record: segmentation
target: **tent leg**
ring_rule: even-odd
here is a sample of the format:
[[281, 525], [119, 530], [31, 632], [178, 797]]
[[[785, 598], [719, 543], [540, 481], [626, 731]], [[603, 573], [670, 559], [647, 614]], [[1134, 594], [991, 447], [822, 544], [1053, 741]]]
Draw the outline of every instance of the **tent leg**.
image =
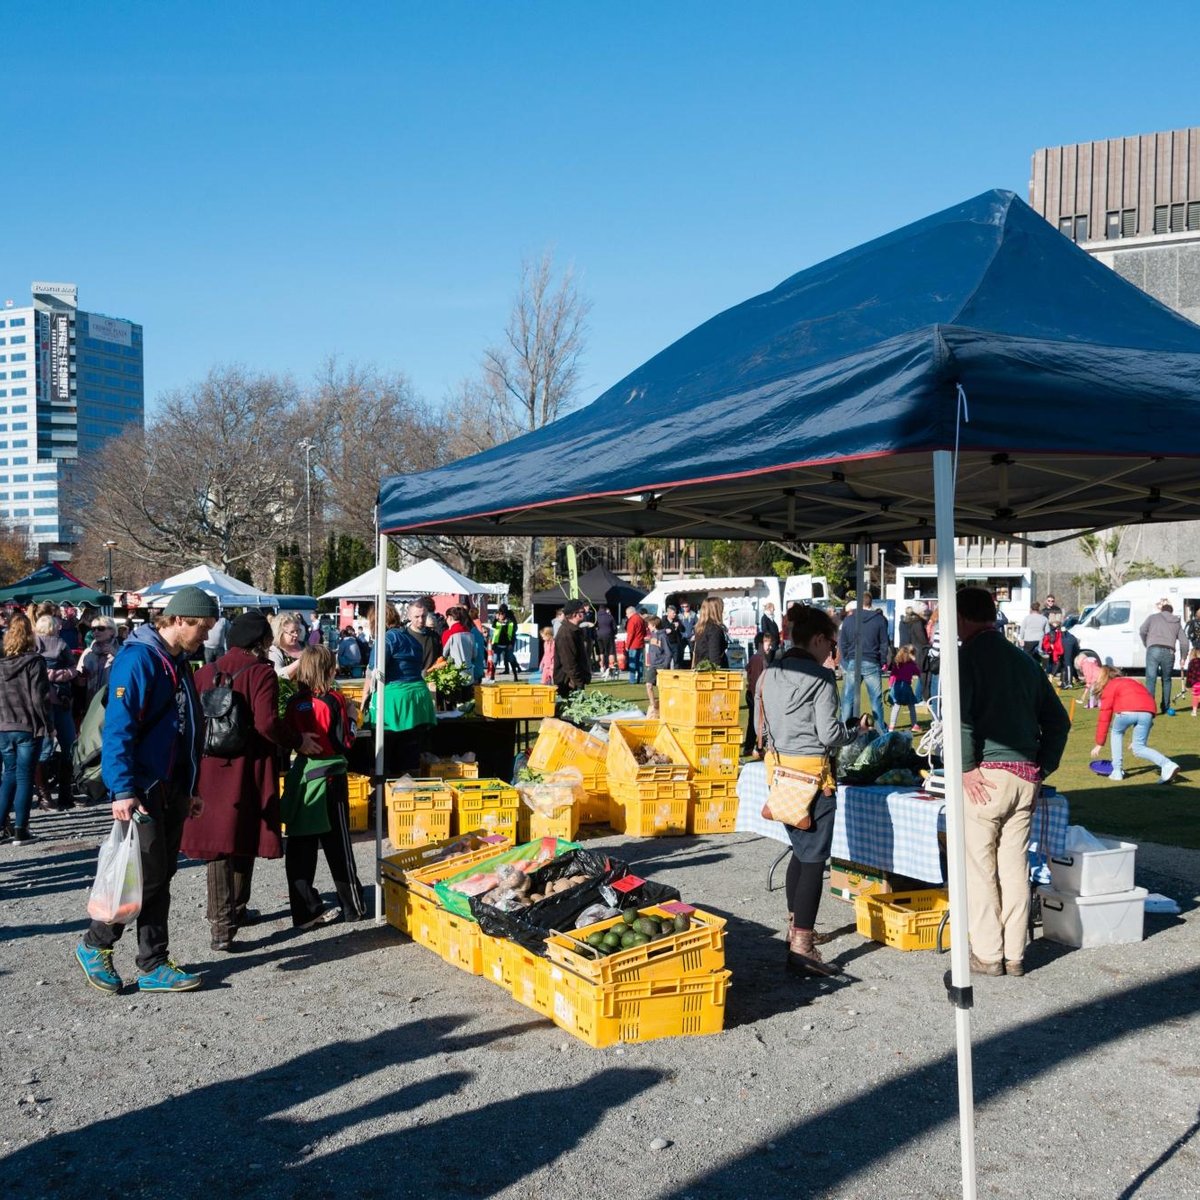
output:
[[862, 661], [861, 657], [862, 639], [862, 600], [866, 587], [866, 537], [860, 537], [857, 547], [855, 609], [856, 618], [855, 627], [855, 668], [851, 684], [853, 701], [852, 712], [855, 720], [862, 715], [861, 697], [862, 687]]
[[976, 1200], [976, 1180], [971, 1025], [972, 992], [970, 984], [963, 796], [961, 727], [955, 563], [954, 492], [954, 458], [948, 450], [933, 453], [940, 643], [941, 648], [939, 693], [942, 701], [943, 753], [945, 772], [951, 948], [948, 987], [955, 1012], [962, 1184], [963, 1200]]
[[388, 552], [387, 536], [380, 531], [378, 538], [378, 590], [375, 600], [375, 623], [376, 665], [374, 671], [375, 712], [376, 716], [374, 733], [375, 747], [375, 834], [376, 924], [382, 923], [384, 914], [382, 876], [381, 868], [385, 795], [384, 775], [385, 770], [384, 735], [384, 670], [383, 635], [386, 628], [387, 580], [386, 572]]

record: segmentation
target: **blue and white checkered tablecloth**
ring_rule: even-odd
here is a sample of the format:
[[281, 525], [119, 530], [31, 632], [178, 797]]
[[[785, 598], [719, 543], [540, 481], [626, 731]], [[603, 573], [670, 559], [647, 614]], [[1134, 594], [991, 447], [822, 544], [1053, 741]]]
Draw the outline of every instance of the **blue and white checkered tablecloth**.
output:
[[[838, 790], [838, 802], [831, 856], [935, 883], [943, 883], [938, 834], [945, 831], [945, 801], [926, 798], [924, 793], [884, 786], [840, 786]], [[767, 796], [765, 763], [755, 762], [743, 765], [738, 782], [739, 802], [736, 831], [754, 833], [788, 845], [787, 830], [779, 823], [762, 819], [761, 810]], [[1031, 830], [1031, 861], [1043, 854], [1064, 854], [1069, 813], [1066, 797], [1060, 794], [1042, 798], [1035, 810]]]

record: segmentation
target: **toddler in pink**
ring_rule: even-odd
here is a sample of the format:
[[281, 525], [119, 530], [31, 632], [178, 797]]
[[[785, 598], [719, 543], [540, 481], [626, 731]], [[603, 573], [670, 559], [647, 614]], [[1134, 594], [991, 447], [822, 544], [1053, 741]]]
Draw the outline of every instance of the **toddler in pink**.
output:
[[1191, 713], [1195, 718], [1200, 707], [1200, 650], [1194, 649], [1190, 652], [1185, 673], [1185, 686], [1191, 690]]
[[1099, 702], [1096, 698], [1094, 689], [1101, 666], [1101, 661], [1089, 654], [1081, 653], [1075, 659], [1075, 668], [1082, 678], [1085, 690], [1084, 695], [1084, 708], [1099, 708]]

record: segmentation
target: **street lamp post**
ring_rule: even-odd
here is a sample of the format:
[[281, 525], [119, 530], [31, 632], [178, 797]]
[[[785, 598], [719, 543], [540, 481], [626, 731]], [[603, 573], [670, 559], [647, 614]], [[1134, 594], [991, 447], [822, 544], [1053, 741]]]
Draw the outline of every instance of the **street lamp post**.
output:
[[[111, 596], [113, 584], [113, 551], [117, 546], [117, 541], [109, 539], [103, 544], [106, 551], [106, 561], [105, 594]], [[110, 609], [114, 606], [110, 602]]]
[[316, 447], [312, 440], [307, 438], [298, 443], [298, 448], [304, 451], [305, 457], [305, 489], [306, 511], [306, 572], [307, 590], [309, 595], [313, 595], [313, 561], [312, 538], [311, 483], [311, 454]]

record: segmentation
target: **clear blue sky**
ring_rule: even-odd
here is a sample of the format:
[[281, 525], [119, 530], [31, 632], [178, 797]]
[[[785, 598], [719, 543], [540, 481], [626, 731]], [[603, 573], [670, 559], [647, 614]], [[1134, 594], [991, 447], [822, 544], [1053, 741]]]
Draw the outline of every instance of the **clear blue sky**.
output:
[[1030, 153], [1039, 146], [1200, 124], [1195, 80], [1198, 21], [1194, 4], [1158, 3], [1151, 17], [1122, 5], [855, 3], [361, 3], [60, 0], [52, 5], [4, 5], [0, 17], [6, 122], [0, 296], [26, 303], [31, 279], [77, 281], [81, 305], [145, 324], [147, 399], [200, 378], [213, 363], [237, 362], [307, 380], [328, 354], [405, 372], [431, 402], [471, 373], [503, 327], [523, 259], [549, 247], [577, 268], [593, 307], [581, 400], [589, 400], [702, 319], [837, 251], [993, 186], [1027, 194]]

